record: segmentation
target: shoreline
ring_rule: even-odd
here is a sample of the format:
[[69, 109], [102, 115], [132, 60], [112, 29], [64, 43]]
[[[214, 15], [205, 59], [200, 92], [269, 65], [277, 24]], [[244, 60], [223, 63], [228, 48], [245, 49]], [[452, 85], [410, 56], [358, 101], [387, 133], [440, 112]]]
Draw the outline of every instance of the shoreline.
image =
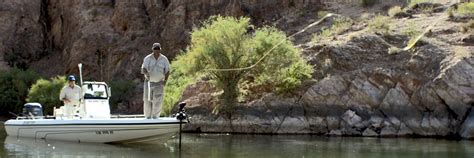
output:
[[433, 139], [438, 140], [459, 141], [474, 141], [474, 140], [470, 139], [463, 139], [462, 137], [456, 136], [445, 136], [447, 137], [439, 136], [426, 136], [416, 135], [394, 136], [380, 136], [374, 137], [374, 136], [352, 135], [326, 135], [312, 134], [290, 133], [253, 133], [225, 132], [203, 132], [187, 131], [183, 131], [183, 133], [192, 134], [205, 134], [226, 135], [256, 135], [277, 136], [306, 136], [328, 138], [345, 138], [343, 137], [352, 138], [364, 138], [385, 139]]

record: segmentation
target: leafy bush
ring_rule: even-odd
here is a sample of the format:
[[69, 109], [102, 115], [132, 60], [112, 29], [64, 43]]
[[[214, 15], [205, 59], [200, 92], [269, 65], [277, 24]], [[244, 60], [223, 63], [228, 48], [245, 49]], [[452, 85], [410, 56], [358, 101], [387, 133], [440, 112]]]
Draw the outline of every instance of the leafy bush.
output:
[[312, 66], [307, 64], [302, 61], [298, 61], [298, 62], [288, 67], [281, 70], [281, 75], [277, 77], [276, 84], [276, 88], [277, 92], [282, 93], [288, 93], [297, 88], [301, 85], [302, 81], [311, 78], [311, 73], [313, 72], [313, 68]]
[[376, 15], [371, 21], [369, 21], [368, 25], [371, 30], [375, 32], [378, 32], [383, 34], [387, 34], [389, 33], [391, 28], [390, 27], [390, 18], [385, 16], [380, 15]]
[[121, 104], [126, 104], [126, 105], [130, 104], [131, 100], [131, 96], [133, 96], [134, 90], [136, 86], [136, 84], [131, 81], [119, 80], [117, 81], [111, 81], [107, 84], [110, 86], [111, 90], [111, 96], [109, 102], [110, 102], [111, 112], [114, 113], [118, 109], [118, 105]]
[[0, 96], [0, 114], [4, 115], [10, 112], [16, 113], [20, 113], [22, 108], [25, 103], [25, 99], [27, 98], [29, 88], [40, 76], [36, 73], [32, 71], [28, 70], [23, 70], [15, 68], [8, 71], [0, 70], [0, 91], [2, 92]]
[[192, 77], [189, 76], [185, 74], [185, 70], [187, 65], [188, 65], [186, 60], [182, 54], [175, 59], [175, 61], [171, 62], [171, 72], [167, 84], [165, 88], [165, 97], [163, 102], [162, 113], [164, 115], [170, 115], [173, 108], [177, 103], [179, 101], [184, 90], [188, 85], [192, 83]]
[[53, 107], [55, 107], [60, 108], [58, 107], [62, 105], [62, 103], [59, 99], [60, 92], [62, 88], [66, 85], [66, 81], [65, 76], [59, 76], [52, 78], [49, 80], [41, 79], [37, 80], [35, 84], [32, 85], [30, 91], [29, 90], [27, 101], [30, 102], [37, 102], [43, 105], [43, 110], [45, 114], [53, 114]]
[[393, 17], [397, 14], [403, 12], [402, 8], [399, 6], [395, 6], [391, 8], [388, 10], [388, 15], [391, 17]]
[[[266, 84], [279, 85], [287, 90], [299, 86], [296, 82], [284, 81], [290, 84], [280, 84], [279, 81], [292, 79], [299, 80], [305, 79], [310, 74], [300, 74], [286, 69], [293, 67], [299, 67], [294, 64], [307, 64], [299, 55], [299, 52], [287, 38], [284, 33], [272, 27], [264, 27], [253, 30], [247, 29], [252, 27], [249, 22], [250, 18], [241, 18], [214, 16], [204, 22], [202, 27], [194, 29], [191, 35], [191, 45], [188, 49], [187, 53], [178, 58], [176, 62], [184, 64], [181, 72], [178, 73], [197, 75], [204, 75], [213, 80], [217, 88], [224, 90], [220, 97], [222, 106], [219, 108], [228, 112], [232, 111], [239, 95], [239, 84], [246, 81], [255, 82]], [[213, 69], [233, 69], [230, 71], [211, 70]], [[285, 79], [275, 80], [281, 75], [285, 76]], [[275, 47], [268, 55], [267, 52], [273, 47]], [[249, 69], [239, 69], [249, 67]], [[301, 73], [306, 73], [309, 71], [305, 71]]]

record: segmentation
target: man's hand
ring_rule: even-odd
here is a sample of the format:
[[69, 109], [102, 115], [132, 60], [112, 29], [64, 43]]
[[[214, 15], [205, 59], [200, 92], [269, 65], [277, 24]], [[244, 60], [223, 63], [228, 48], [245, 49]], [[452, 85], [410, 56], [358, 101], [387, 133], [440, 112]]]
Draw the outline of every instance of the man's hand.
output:
[[144, 68], [143, 67], [142, 71], [146, 80], [149, 80], [149, 72]]
[[149, 73], [147, 71], [144, 75], [145, 79], [148, 80], [149, 80]]

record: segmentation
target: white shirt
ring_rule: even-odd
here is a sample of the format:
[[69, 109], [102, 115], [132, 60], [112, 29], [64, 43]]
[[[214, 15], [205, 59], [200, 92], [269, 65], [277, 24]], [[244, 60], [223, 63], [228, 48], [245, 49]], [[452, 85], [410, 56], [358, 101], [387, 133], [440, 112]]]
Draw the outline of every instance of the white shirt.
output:
[[165, 74], [169, 72], [170, 71], [170, 67], [169, 62], [166, 56], [160, 54], [160, 57], [157, 59], [154, 57], [153, 52], [145, 57], [141, 68], [147, 70], [149, 74], [149, 81], [152, 82], [159, 82], [164, 80], [165, 78]]
[[64, 87], [63, 87], [61, 91], [59, 99], [62, 100], [65, 98], [71, 101], [72, 102], [67, 104], [75, 105], [79, 105], [80, 95], [81, 89], [78, 85], [74, 85], [74, 88], [72, 88], [68, 85]]

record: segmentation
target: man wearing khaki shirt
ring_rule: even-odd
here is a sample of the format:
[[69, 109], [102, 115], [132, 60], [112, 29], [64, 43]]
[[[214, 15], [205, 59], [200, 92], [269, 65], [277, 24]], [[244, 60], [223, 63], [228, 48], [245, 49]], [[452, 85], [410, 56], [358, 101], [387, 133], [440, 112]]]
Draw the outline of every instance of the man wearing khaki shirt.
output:
[[166, 84], [169, 74], [170, 69], [169, 64], [167, 57], [161, 54], [161, 45], [158, 43], [154, 43], [152, 47], [153, 52], [145, 57], [141, 69], [141, 73], [145, 75], [144, 90], [144, 114], [147, 119], [155, 118], [153, 119], [159, 118], [164, 95], [164, 87]]
[[74, 109], [80, 105], [80, 96], [81, 88], [77, 85], [75, 83], [76, 78], [72, 75], [71, 75], [69, 76], [68, 77], [68, 85], [62, 88], [59, 98], [64, 104], [64, 115], [65, 117], [70, 119], [73, 118], [74, 114]]

